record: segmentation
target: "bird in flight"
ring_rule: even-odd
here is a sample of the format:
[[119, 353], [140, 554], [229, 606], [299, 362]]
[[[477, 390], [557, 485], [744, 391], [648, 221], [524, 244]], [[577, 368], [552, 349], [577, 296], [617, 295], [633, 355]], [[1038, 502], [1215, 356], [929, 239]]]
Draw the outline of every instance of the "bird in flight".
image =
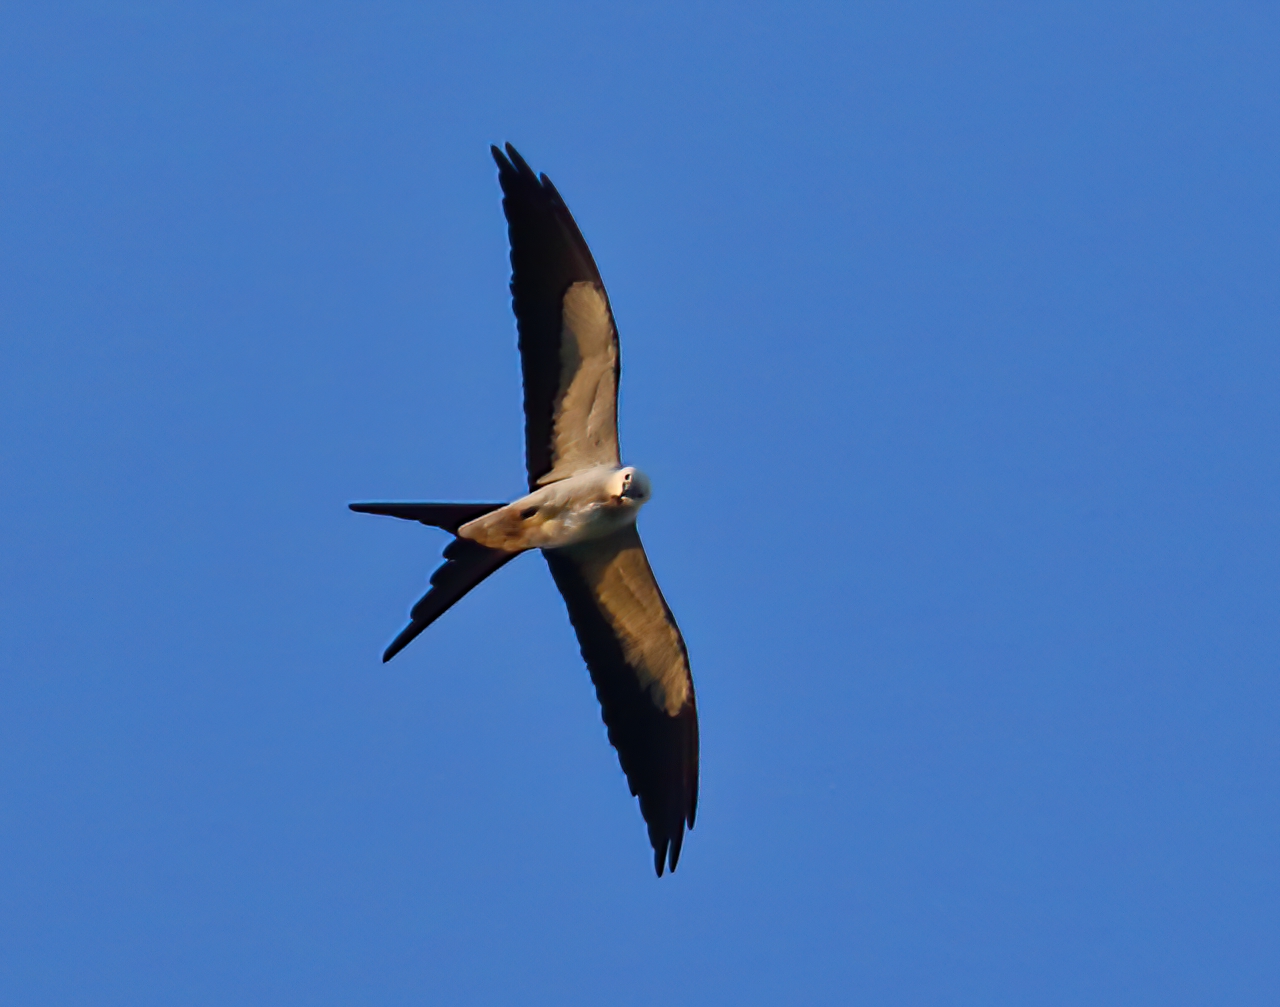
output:
[[652, 493], [648, 478], [636, 468], [622, 465], [617, 433], [618, 337], [608, 297], [591, 253], [563, 199], [545, 173], [537, 176], [509, 143], [504, 150], [490, 148], [498, 168], [511, 249], [511, 290], [522, 364], [528, 494], [510, 503], [355, 503], [351, 510], [418, 521], [453, 534], [427, 592], [411, 609], [410, 622], [386, 649], [382, 661], [389, 661], [470, 590], [522, 552], [540, 548], [565, 602], [598, 698], [607, 732], [648, 828], [657, 875], [676, 868], [686, 827], [693, 828], [697, 801], [699, 746], [694, 688], [684, 640], [652, 572], [636, 528], [636, 517]]

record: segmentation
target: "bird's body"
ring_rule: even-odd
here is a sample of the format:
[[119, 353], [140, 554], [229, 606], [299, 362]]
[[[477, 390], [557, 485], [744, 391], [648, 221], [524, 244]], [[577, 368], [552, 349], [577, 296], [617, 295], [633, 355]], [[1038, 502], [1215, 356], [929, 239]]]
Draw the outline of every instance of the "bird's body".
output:
[[461, 525], [457, 535], [489, 548], [510, 551], [563, 548], [605, 536], [635, 522], [640, 508], [648, 499], [648, 480], [634, 468], [595, 466], [558, 481], [550, 483], [515, 501]]
[[676, 868], [686, 827], [693, 828], [698, 788], [698, 729], [694, 690], [684, 641], [649, 566], [634, 522], [651, 493], [648, 479], [636, 469], [622, 466], [617, 434], [618, 339], [609, 302], [593, 258], [565, 204], [546, 175], [537, 177], [509, 144], [505, 154], [494, 147], [511, 242], [513, 308], [517, 318], [524, 385], [528, 494], [510, 503], [352, 503], [353, 510], [413, 520], [451, 532], [456, 538], [444, 549], [445, 563], [431, 575], [431, 589], [412, 607], [410, 623], [383, 653], [387, 662], [466, 593], [520, 553], [541, 549], [564, 600], [600, 702], [608, 734], [648, 827], [657, 873]]

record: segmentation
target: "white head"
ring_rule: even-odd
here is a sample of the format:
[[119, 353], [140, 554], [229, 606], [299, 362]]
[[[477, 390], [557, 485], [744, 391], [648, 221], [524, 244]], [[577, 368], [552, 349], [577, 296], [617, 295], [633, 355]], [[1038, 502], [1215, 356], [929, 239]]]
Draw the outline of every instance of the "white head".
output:
[[647, 476], [635, 467], [624, 467], [613, 474], [610, 480], [608, 491], [611, 497], [636, 507], [640, 506], [647, 502], [651, 495], [651, 485]]

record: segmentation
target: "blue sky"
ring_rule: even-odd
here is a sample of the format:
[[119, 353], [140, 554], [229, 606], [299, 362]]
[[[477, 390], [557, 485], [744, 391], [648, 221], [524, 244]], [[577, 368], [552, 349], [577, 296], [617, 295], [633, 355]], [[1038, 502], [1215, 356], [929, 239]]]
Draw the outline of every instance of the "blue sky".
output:
[[[1278, 470], [1280, 108], [1277, 11], [1266, 4], [265, 4], [189, 6], [123, 3], [6, 7], [0, 33], [0, 999], [21, 1004], [425, 1004], [1273, 1004], [1280, 993]], [[676, 875], [658, 880], [559, 598], [539, 556], [511, 563], [385, 668], [378, 660], [437, 561], [443, 533], [346, 512], [351, 499], [503, 499], [522, 488], [520, 387], [499, 194], [487, 144], [509, 140], [557, 183], [594, 247], [622, 333], [622, 449], [655, 483], [641, 526], [656, 573], [689, 641], [703, 729], [702, 803]]]

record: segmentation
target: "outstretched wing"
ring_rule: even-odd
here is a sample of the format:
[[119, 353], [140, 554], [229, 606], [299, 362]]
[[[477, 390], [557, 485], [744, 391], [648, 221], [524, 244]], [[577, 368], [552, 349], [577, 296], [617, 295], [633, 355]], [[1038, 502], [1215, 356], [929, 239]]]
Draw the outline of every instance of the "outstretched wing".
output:
[[616, 399], [619, 370], [618, 341], [609, 302], [592, 255], [564, 201], [546, 175], [537, 176], [509, 143], [505, 154], [496, 147], [491, 148], [498, 167], [511, 248], [513, 309], [517, 320], [523, 374], [527, 466], [530, 490], [598, 464], [620, 465], [616, 420]]
[[661, 876], [666, 860], [673, 872], [678, 861], [686, 825], [692, 829], [696, 811], [698, 780], [698, 730], [694, 689], [684, 641], [654, 577], [634, 524], [617, 532], [573, 547], [544, 551], [551, 573], [564, 598], [597, 694], [608, 733], [648, 827], [657, 873]]

